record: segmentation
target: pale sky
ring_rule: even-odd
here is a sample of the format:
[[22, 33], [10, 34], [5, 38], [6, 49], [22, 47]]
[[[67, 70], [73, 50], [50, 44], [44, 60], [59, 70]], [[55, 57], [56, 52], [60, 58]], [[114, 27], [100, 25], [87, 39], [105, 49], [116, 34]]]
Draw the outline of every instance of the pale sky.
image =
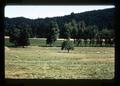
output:
[[40, 18], [53, 17], [58, 16], [62, 16], [71, 14], [71, 12], [77, 13], [81, 13], [82, 12], [95, 10], [102, 9], [110, 8], [114, 8], [114, 5], [25, 5], [27, 6], [23, 5], [7, 5], [5, 8], [5, 17], [13, 18], [14, 17], [23, 17], [33, 19]]

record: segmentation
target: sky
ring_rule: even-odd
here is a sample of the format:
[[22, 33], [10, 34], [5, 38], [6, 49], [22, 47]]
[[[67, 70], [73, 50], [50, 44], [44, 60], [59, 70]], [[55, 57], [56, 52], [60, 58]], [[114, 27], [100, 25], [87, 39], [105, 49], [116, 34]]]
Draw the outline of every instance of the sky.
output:
[[5, 8], [5, 17], [13, 18], [14, 17], [23, 17], [32, 19], [41, 18], [51, 17], [62, 16], [71, 14], [72, 12], [77, 13], [79, 13], [87, 11], [97, 10], [101, 9], [114, 8], [114, 5], [68, 5], [70, 6], [66, 5], [67, 6], [63, 5], [36, 5], [38, 6], [34, 5], [26, 5], [28, 6], [22, 5], [7, 5]]

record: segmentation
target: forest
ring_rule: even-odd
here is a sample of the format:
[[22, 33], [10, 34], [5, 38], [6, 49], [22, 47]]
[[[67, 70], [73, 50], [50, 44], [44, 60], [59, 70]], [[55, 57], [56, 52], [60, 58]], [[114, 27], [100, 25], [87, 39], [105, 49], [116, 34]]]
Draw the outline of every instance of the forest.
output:
[[95, 41], [97, 42], [95, 43], [102, 44], [103, 39], [106, 44], [114, 44], [114, 39], [115, 35], [114, 30], [114, 8], [110, 8], [108, 9], [100, 10], [96, 10], [80, 13], [73, 13], [73, 12], [69, 15], [54, 17], [50, 18], [46, 17], [47, 18], [30, 19], [22, 17], [10, 18], [5, 18], [5, 34], [6, 36], [10, 36], [10, 42], [13, 42], [14, 40], [19, 38], [20, 40], [17, 41], [23, 41], [28, 40], [23, 37], [34, 38], [47, 38], [46, 43], [51, 45], [51, 44], [57, 40], [57, 38], [64, 38], [68, 39], [69, 38], [73, 38], [77, 43], [78, 46], [81, 41], [81, 39], [84, 39], [85, 42], [88, 38], [90, 40], [90, 44], [91, 43]]

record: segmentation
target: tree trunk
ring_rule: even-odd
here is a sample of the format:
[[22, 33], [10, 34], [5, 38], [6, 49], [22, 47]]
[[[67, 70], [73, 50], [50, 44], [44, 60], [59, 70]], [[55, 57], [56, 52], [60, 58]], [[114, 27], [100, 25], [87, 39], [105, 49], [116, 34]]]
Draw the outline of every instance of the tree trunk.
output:
[[50, 43], [50, 48], [52, 46]]
[[68, 48], [68, 52], [69, 54], [69, 50]]
[[74, 45], [76, 42], [75, 37], [74, 39]]

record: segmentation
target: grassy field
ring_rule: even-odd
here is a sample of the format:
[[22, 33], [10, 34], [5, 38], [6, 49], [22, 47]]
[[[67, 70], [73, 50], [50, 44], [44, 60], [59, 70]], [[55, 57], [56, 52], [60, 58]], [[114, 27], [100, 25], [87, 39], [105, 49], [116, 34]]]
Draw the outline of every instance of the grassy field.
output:
[[[37, 39], [31, 38], [30, 39], [30, 46], [46, 46], [46, 39], [42, 39], [36, 38]], [[9, 38], [5, 38], [5, 46], [12, 46], [13, 44], [9, 42]], [[57, 40], [54, 44], [54, 46], [61, 46], [61, 45], [63, 41], [64, 40]]]
[[[29, 38], [30, 40], [30, 46], [42, 46], [40, 47], [46, 46], [46, 39], [44, 38]], [[60, 47], [62, 43], [64, 40], [63, 38], [63, 40], [57, 39], [59, 40], [55, 41], [54, 45], [53, 43], [54, 47]], [[9, 42], [9, 38], [5, 38], [5, 46], [13, 46], [13, 44]], [[84, 41], [82, 41], [79, 46], [80, 47], [85, 47]], [[97, 47], [95, 46], [99, 47], [100, 45], [93, 44], [94, 47]], [[87, 47], [92, 45], [88, 44], [90, 43], [86, 44]], [[105, 45], [107, 46], [103, 45], [104, 47], [108, 46], [111, 47], [109, 45]], [[112, 47], [115, 45], [111, 46]], [[76, 46], [75, 44], [74, 46]], [[72, 40], [72, 42], [73, 42], [73, 41]]]
[[[29, 79], [113, 79], [114, 77], [114, 48], [110, 47], [75, 47], [75, 50], [71, 51], [68, 53], [64, 50], [62, 51], [60, 47], [47, 47], [33, 46], [29, 46], [25, 48], [16, 48], [8, 47], [10, 48], [5, 48], [5, 78], [15, 78], [24, 79], [22, 78]], [[31, 44], [34, 45], [34, 43]]]

